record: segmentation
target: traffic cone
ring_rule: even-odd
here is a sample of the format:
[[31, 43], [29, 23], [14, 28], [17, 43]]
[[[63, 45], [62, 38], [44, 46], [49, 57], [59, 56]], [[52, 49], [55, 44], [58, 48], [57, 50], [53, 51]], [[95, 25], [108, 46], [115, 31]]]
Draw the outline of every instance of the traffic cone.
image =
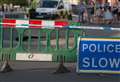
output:
[[5, 61], [4, 62], [0, 70], [1, 73], [4, 73], [12, 71], [12, 69], [9, 64], [7, 60]]
[[63, 57], [61, 57], [60, 63], [58, 69], [57, 69], [55, 73], [54, 71], [54, 74], [67, 73], [69, 73], [71, 71], [67, 69], [68, 68], [64, 66]]

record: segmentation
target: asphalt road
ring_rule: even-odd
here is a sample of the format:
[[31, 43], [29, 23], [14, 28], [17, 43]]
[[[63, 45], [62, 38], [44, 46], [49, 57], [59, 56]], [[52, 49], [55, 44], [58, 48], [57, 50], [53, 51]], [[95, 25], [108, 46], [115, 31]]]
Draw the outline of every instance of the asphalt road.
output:
[[58, 66], [58, 63], [42, 62], [12, 62], [10, 63], [12, 68], [13, 68], [13, 71], [12, 72], [4, 73], [0, 73], [0, 82], [120, 82], [120, 76], [110, 75], [100, 77], [98, 74], [77, 74], [75, 71], [75, 66], [77, 66], [73, 63], [69, 63], [64, 65], [70, 70], [72, 71], [69, 73], [58, 74], [54, 74], [54, 73]]

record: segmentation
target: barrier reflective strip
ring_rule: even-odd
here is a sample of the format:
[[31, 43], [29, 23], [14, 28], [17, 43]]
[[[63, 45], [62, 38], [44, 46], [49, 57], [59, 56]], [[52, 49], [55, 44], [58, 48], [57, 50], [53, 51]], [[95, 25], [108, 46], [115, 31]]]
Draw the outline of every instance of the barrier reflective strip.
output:
[[[0, 23], [2, 23], [2, 19], [0, 19]], [[2, 24], [0, 24], [0, 28], [2, 28]]]
[[97, 30], [103, 30], [110, 31], [108, 30], [113, 31], [111, 30], [116, 31], [120, 31], [120, 28], [107, 27], [95, 26], [70, 26], [67, 28], [72, 29], [84, 29]]
[[[0, 48], [2, 48], [3, 42], [3, 29], [1, 28], [2, 26], [0, 23]], [[2, 21], [1, 19], [0, 22]]]
[[68, 22], [60, 21], [48, 21], [34, 20], [30, 20], [29, 23], [30, 28], [46, 28], [50, 29], [57, 28], [61, 28], [65, 26], [68, 26]]
[[5, 28], [9, 28], [7, 27], [14, 28], [15, 28], [16, 20], [12, 19], [2, 19], [1, 23], [2, 21], [2, 27]]
[[29, 28], [29, 21], [27, 20], [16, 20], [16, 28]]
[[120, 31], [120, 28], [111, 28], [111, 30], [113, 30]]
[[69, 26], [68, 28], [81, 29], [97, 29], [95, 30], [99, 29], [97, 30], [103, 30], [104, 28], [103, 27], [93, 26]]
[[4, 28], [46, 28], [50, 29], [57, 28], [61, 28], [65, 26], [68, 26], [70, 24], [68, 22], [62, 21], [52, 21], [38, 20], [21, 20], [7, 19], [2, 19], [2, 21], [0, 23], [3, 27]]
[[6, 19], [1, 19], [0, 24], [1, 27], [6, 28], [46, 28], [50, 29], [59, 28], [63, 28], [67, 26], [69, 27], [67, 28], [78, 29], [89, 29], [93, 30], [91, 29], [96, 30], [111, 30], [120, 31], [120, 28], [114, 28], [107, 26], [109, 27], [105, 26], [106, 27], [102, 26], [80, 26], [76, 25], [79, 23], [70, 22], [73, 24], [69, 24], [69, 22], [63, 21], [51, 21], [37, 20], [22, 20], [8, 19], [4, 18]]
[[74, 22], [69, 22], [69, 24], [67, 25], [72, 26], [81, 26], [81, 23], [78, 21]]
[[68, 23], [68, 22], [59, 21], [55, 21], [55, 26], [58, 27], [62, 27], [70, 25]]
[[40, 20], [29, 20], [29, 28], [41, 28], [42, 26], [41, 27], [42, 21]]
[[[42, 25], [43, 27], [42, 28], [46, 28], [50, 29], [54, 28], [55, 24], [54, 26], [54, 21], [42, 21]], [[46, 27], [44, 27], [44, 26], [45, 26]]]

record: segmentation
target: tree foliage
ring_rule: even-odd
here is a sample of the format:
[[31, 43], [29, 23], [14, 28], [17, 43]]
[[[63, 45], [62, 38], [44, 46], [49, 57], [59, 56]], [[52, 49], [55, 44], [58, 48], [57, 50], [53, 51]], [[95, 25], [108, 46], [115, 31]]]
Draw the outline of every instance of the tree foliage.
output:
[[5, 3], [8, 4], [13, 3], [11, 4], [18, 5], [27, 6], [28, 4], [27, 0], [0, 0], [0, 3], [1, 5]]

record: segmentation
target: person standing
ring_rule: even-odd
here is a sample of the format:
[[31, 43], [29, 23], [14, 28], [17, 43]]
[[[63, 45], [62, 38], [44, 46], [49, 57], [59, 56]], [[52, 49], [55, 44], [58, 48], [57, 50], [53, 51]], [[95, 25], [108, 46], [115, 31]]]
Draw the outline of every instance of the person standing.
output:
[[118, 2], [118, 21], [120, 21], [120, 0]]
[[107, 8], [106, 7], [104, 14], [104, 19], [106, 24], [111, 24], [113, 20], [113, 16], [111, 11], [111, 7]]
[[104, 12], [102, 7], [99, 7], [96, 11], [95, 15], [96, 21], [94, 21], [98, 24], [104, 23], [103, 22], [103, 14]]
[[91, 0], [90, 0], [88, 4], [88, 9], [87, 7], [88, 11], [88, 15], [90, 24], [91, 23], [93, 22], [94, 13], [94, 9], [95, 5], [93, 1]]
[[85, 6], [82, 0], [80, 0], [79, 5], [79, 20], [80, 22], [84, 22], [83, 19], [83, 15], [85, 10]]
[[1, 6], [0, 11], [0, 18], [4, 18], [5, 16], [4, 10], [3, 6]]

